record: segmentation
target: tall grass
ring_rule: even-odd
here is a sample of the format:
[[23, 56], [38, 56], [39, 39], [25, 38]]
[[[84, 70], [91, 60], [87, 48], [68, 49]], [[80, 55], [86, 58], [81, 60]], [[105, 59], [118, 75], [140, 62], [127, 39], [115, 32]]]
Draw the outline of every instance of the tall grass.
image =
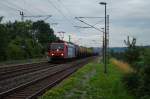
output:
[[111, 59], [111, 61], [113, 65], [118, 67], [121, 71], [125, 73], [129, 73], [134, 72], [133, 68], [131, 68], [131, 66], [127, 63], [114, 59]]

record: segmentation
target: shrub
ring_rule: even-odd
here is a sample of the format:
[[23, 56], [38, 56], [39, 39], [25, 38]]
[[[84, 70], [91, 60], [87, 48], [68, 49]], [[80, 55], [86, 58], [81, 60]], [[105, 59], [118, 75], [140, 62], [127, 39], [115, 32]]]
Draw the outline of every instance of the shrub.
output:
[[137, 98], [142, 99], [150, 99], [150, 49], [145, 49], [144, 51], [143, 49], [143, 54], [140, 55], [143, 56], [139, 59], [141, 60], [134, 63], [134, 68], [136, 71], [136, 72], [128, 74], [123, 77], [123, 81], [125, 84], [125, 85], [130, 92], [134, 93], [137, 97]]
[[138, 77], [137, 73], [131, 72], [133, 73], [129, 73], [125, 75], [124, 75], [122, 80], [126, 87], [131, 93], [135, 94], [137, 89], [139, 85], [139, 75]]

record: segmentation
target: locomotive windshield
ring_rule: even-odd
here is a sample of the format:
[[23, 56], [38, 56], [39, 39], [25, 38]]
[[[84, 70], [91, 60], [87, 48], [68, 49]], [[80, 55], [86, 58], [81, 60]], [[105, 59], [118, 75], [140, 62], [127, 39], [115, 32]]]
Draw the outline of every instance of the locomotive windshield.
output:
[[64, 44], [51, 44], [51, 50], [63, 50], [64, 48]]

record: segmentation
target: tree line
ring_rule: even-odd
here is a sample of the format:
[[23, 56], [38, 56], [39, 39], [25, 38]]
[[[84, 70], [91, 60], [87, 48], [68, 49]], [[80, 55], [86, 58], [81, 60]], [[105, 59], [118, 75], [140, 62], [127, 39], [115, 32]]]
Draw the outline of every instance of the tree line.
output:
[[0, 61], [13, 60], [32, 58], [40, 57], [44, 55], [47, 50], [47, 44], [51, 42], [60, 39], [54, 35], [54, 31], [50, 26], [49, 24], [41, 20], [39, 21], [33, 22], [29, 20], [22, 22], [17, 21], [13, 22], [1, 23], [2, 18], [0, 18]]

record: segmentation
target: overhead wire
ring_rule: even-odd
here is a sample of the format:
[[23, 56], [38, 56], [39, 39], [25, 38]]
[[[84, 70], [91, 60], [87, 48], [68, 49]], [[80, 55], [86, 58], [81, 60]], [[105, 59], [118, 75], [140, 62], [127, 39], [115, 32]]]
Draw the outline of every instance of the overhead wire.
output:
[[[56, 0], [61, 3], [62, 6], [63, 4], [63, 8], [65, 8], [69, 14], [73, 16], [73, 15], [70, 11], [63, 3], [61, 0]], [[88, 18], [95, 19], [96, 18], [97, 19], [101, 18], [105, 18], [103, 17], [79, 17], [82, 18]], [[103, 20], [99, 21], [92, 26], [94, 26], [98, 25], [100, 22], [104, 22], [102, 21]], [[87, 28], [89, 28], [88, 26]]]
[[7, 4], [5, 3], [7, 2], [3, 2], [2, 0], [1, 5], [5, 5], [3, 6], [6, 7], [11, 10], [15, 11], [19, 11], [19, 10]]
[[[7, 8], [9, 11], [10, 14], [11, 12], [11, 15], [14, 14], [14, 11], [17, 12], [21, 11], [15, 7], [8, 4], [4, 1], [1, 1], [0, 5], [1, 3], [1, 7]], [[6, 20], [14, 20], [15, 22], [16, 18], [12, 16], [7, 17], [9, 16], [3, 15], [5, 18], [4, 23], [8, 21]]]
[[[74, 16], [71, 12], [67, 7], [67, 6], [64, 5], [63, 2], [62, 2], [59, 0], [58, 3], [59, 3], [59, 7], [61, 7], [65, 10], [66, 10], [69, 16], [70, 14], [73, 18], [69, 17], [68, 17], [72, 26], [75, 30], [76, 31], [78, 32], [76, 33], [82, 33], [79, 28], [75, 27], [76, 25], [76, 21], [74, 19]], [[74, 41], [75, 42], [76, 42], [75, 38]]]
[[[68, 8], [69, 7], [65, 6], [61, 0], [57, 0], [60, 4], [61, 2], [61, 4], [66, 11], [67, 11], [69, 15], [74, 16]], [[76, 27], [75, 28], [76, 30], [81, 33], [81, 31]], [[73, 22], [73, 28], [74, 26], [75, 25], [76, 25], [75, 22]], [[74, 17], [73, 19], [74, 20]], [[72, 19], [71, 19], [71, 20], [72, 20]]]
[[[31, 6], [27, 8], [29, 8], [35, 11], [36, 10], [39, 12], [41, 13], [39, 14], [44, 13], [46, 12], [42, 10], [35, 6], [31, 5], [31, 3], [28, 3], [28, 6]], [[26, 1], [26, 0], [23, 1], [27, 3]], [[30, 9], [30, 11], [31, 11], [31, 10]], [[32, 12], [33, 12], [33, 11], [32, 10]], [[32, 14], [33, 16], [33, 13]]]
[[[60, 0], [56, 0], [59, 1], [57, 2], [61, 4], [59, 5], [63, 7], [61, 8], [63, 8], [67, 11], [68, 15], [72, 16], [73, 18], [69, 17], [71, 21], [70, 21], [76, 32], [77, 31], [78, 33], [82, 33], [82, 31], [77, 27], [75, 26], [77, 25], [75, 20], [74, 17], [74, 16], [71, 12], [69, 8], [68, 10], [68, 7], [64, 5], [64, 3]], [[76, 41], [75, 38], [74, 40]]]
[[103, 31], [98, 28], [93, 26], [93, 25], [87, 23], [77, 17], [74, 18], [81, 22], [97, 30], [103, 33]]
[[61, 10], [50, 0], [48, 0], [49, 4], [51, 4], [53, 7], [54, 8], [58, 11], [56, 12], [59, 12], [66, 20], [69, 24], [71, 24], [74, 29], [76, 29], [76, 31], [80, 31], [73, 27], [74, 25], [75, 24], [71, 22], [73, 21], [69, 19], [62, 11], [63, 10]]
[[[18, 13], [18, 12], [23, 11], [24, 11], [24, 9], [18, 6], [17, 5], [6, 0], [5, 1], [1, 1], [1, 4], [8, 8], [9, 9]], [[17, 19], [13, 16], [8, 16], [11, 17], [11, 20], [15, 20], [14, 21]], [[9, 19], [10, 20], [10, 18], [6, 18], [7, 21]], [[7, 17], [6, 15], [5, 17]], [[26, 12], [27, 12], [27, 11], [26, 10]], [[10, 11], [10, 13], [11, 13], [11, 12]], [[29, 13], [29, 12], [28, 11], [28, 13]], [[14, 13], [13, 12], [13, 14], [14, 14]]]
[[31, 12], [26, 9], [24, 9], [21, 7], [13, 3], [8, 1], [9, 0], [5, 0], [6, 3], [10, 6], [12, 6], [16, 8], [17, 9], [19, 10], [17, 11], [24, 11], [30, 14], [33, 14]]
[[[95, 27], [97, 25], [101, 22], [103, 21], [102, 20], [100, 21], [99, 21], [92, 26], [92, 25], [86, 23], [86, 25], [91, 26], [89, 27], [83, 27], [86, 28], [95, 28], [97, 30], [102, 32], [99, 28]], [[63, 3], [61, 0], [56, 0], [59, 2], [60, 2], [64, 9], [65, 8], [67, 10], [68, 14], [73, 16], [73, 15], [70, 11]], [[105, 18], [103, 17], [83, 17], [86, 18], [95, 18], [93, 19], [97, 18], [95, 19], [100, 18]], [[78, 28], [79, 29], [77, 26], [76, 29]], [[85, 24], [84, 21], [83, 23]], [[81, 20], [80, 19], [80, 21], [81, 21]], [[75, 27], [75, 26], [74, 25], [74, 27]], [[78, 31], [79, 31], [79, 30], [78, 29]], [[81, 32], [81, 31], [80, 30], [80, 32]]]
[[68, 19], [60, 9], [58, 8], [57, 7], [53, 2], [50, 1], [52, 0], [48, 0], [49, 4], [53, 6], [65, 19], [70, 23], [70, 19], [69, 21]]

